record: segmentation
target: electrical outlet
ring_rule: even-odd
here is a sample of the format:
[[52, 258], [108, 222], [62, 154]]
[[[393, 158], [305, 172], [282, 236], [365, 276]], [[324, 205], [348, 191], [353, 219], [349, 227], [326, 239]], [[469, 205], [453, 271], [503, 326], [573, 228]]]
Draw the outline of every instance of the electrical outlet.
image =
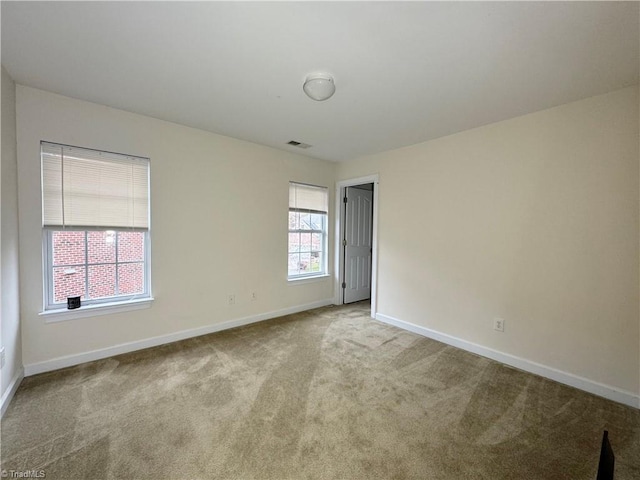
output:
[[257, 299], [257, 294], [254, 290], [251, 294], [251, 299], [252, 301], [256, 301]]
[[228, 297], [228, 305], [234, 305], [235, 303], [235, 294], [229, 294]]
[[504, 319], [498, 318], [494, 318], [493, 323], [493, 328], [495, 331], [504, 332], [504, 323], [505, 323]]
[[1, 348], [0, 349], [0, 368], [3, 368], [5, 364], [5, 348], [3, 347]]

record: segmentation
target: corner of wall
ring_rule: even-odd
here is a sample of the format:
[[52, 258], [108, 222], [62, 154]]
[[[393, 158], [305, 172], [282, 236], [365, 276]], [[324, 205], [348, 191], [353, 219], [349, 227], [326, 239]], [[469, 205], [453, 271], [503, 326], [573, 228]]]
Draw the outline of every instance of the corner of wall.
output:
[[1, 66], [1, 101], [0, 105], [1, 115], [0, 127], [1, 131], [0, 192], [1, 200], [0, 220], [1, 226], [0, 245], [1, 255], [0, 259], [1, 311], [1, 345], [4, 349], [5, 362], [0, 371], [0, 412], [4, 414], [23, 377], [21, 324], [20, 317], [18, 221], [17, 162], [16, 121], [16, 85], [4, 66]]

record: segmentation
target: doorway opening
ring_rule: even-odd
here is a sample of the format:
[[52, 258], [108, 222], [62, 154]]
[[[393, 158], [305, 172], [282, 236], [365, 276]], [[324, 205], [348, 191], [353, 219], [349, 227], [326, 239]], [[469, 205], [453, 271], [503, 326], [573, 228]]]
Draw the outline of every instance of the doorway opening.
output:
[[375, 317], [376, 310], [377, 276], [377, 202], [378, 175], [371, 176], [338, 182], [337, 186], [336, 205], [337, 218], [336, 227], [336, 268], [335, 303], [339, 305], [356, 302], [370, 300], [371, 304], [371, 316]]

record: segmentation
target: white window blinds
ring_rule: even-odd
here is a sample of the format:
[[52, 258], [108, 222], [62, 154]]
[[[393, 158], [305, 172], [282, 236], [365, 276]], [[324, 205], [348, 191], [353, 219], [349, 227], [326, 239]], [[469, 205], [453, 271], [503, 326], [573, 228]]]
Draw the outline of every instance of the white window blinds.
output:
[[289, 197], [289, 210], [319, 213], [328, 213], [328, 189], [324, 187], [320, 187], [297, 183], [290, 182]]
[[124, 228], [144, 231], [149, 229], [149, 159], [51, 143], [41, 142], [43, 206], [43, 226], [51, 228], [94, 228], [115, 229]]

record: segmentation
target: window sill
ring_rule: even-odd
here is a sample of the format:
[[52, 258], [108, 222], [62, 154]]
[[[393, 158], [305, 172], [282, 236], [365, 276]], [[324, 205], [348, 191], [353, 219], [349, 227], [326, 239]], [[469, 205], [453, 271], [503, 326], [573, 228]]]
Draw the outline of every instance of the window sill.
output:
[[291, 285], [295, 285], [315, 282], [324, 280], [329, 278], [332, 276], [329, 274], [322, 274], [318, 275], [306, 276], [294, 278], [288, 278], [288, 283]]
[[151, 296], [143, 299], [109, 303], [94, 305], [88, 305], [72, 310], [65, 309], [47, 310], [40, 313], [40, 315], [45, 317], [45, 323], [50, 323], [76, 319], [118, 313], [149, 308], [154, 300]]

